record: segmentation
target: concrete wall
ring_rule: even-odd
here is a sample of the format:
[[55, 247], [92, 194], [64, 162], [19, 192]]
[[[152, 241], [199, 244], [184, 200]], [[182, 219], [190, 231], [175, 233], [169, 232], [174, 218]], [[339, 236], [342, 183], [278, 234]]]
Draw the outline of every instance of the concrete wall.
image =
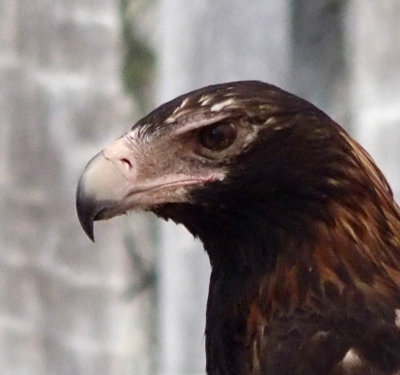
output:
[[400, 2], [395, 0], [385, 0], [378, 2], [371, 0], [352, 0], [348, 7], [346, 19], [346, 33], [348, 42], [346, 51], [350, 72], [350, 79], [349, 84], [351, 91], [350, 104], [356, 137], [373, 156], [388, 178], [398, 199], [400, 195]]
[[[120, 90], [119, 1], [109, 0], [94, 1], [78, 0], [5, 0], [0, 3], [0, 311], [0, 374], [72, 375], [143, 374], [152, 373], [149, 353], [152, 349], [150, 295], [143, 293], [133, 300], [123, 295], [138, 278], [123, 239], [127, 224], [121, 219], [96, 228], [98, 244], [92, 245], [84, 235], [76, 219], [74, 196], [78, 177], [87, 160], [105, 143], [116, 137], [126, 128], [127, 103]], [[149, 250], [146, 219], [139, 218], [131, 225], [137, 230], [141, 227], [141, 251]]]

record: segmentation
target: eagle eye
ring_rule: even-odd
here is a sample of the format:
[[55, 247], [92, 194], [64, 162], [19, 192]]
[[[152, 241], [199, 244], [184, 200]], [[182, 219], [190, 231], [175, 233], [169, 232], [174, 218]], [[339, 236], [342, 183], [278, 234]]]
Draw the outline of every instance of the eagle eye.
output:
[[237, 130], [235, 126], [231, 123], [226, 123], [222, 122], [209, 126], [200, 129], [199, 134], [199, 140], [202, 146], [209, 150], [216, 151], [221, 151], [229, 147], [235, 140], [237, 136]]

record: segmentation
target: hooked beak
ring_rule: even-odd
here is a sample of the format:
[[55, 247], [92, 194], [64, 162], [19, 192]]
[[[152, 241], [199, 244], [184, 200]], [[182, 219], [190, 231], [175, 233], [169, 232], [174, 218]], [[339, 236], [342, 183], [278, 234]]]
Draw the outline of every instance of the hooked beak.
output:
[[119, 171], [116, 167], [113, 162], [105, 157], [102, 151], [89, 162], [79, 180], [76, 199], [76, 206], [79, 220], [83, 229], [90, 239], [94, 242], [94, 236], [93, 225], [94, 221], [107, 218], [106, 215], [110, 217], [113, 208], [117, 206], [119, 200], [123, 198], [123, 191], [128, 182]]
[[88, 163], [78, 182], [76, 201], [77, 214], [82, 227], [90, 239], [94, 242], [94, 221], [108, 219], [123, 214], [132, 209], [142, 209], [147, 210], [166, 203], [187, 202], [188, 186], [200, 185], [217, 179], [214, 174], [204, 176], [200, 174], [196, 176], [175, 172], [173, 166], [169, 171], [170, 163], [157, 165], [150, 157], [144, 157], [145, 153], [140, 149], [136, 149], [128, 139], [124, 136], [113, 143], [98, 154]]
[[131, 193], [132, 185], [135, 185], [136, 173], [132, 163], [133, 153], [125, 137], [122, 137], [106, 148], [90, 160], [80, 178], [78, 184], [76, 200], [76, 207], [79, 220], [83, 229], [90, 239], [94, 241], [93, 223], [97, 220], [101, 220], [125, 213], [127, 209], [124, 205], [127, 196]]

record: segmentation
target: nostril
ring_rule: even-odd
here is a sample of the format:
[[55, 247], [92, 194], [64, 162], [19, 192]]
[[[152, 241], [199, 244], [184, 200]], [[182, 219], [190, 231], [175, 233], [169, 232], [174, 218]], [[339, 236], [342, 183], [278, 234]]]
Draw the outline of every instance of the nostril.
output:
[[122, 159], [121, 160], [122, 163], [128, 171], [129, 170], [132, 168], [132, 164], [131, 163], [128, 159], [124, 158]]

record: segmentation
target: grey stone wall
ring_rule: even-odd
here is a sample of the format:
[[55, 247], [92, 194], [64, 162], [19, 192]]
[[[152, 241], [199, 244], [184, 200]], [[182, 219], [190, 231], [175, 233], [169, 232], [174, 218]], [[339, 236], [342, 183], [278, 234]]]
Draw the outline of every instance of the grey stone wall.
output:
[[[133, 300], [124, 295], [139, 277], [126, 249], [123, 234], [129, 225], [122, 219], [96, 227], [98, 244], [91, 244], [80, 229], [75, 212], [75, 192], [77, 179], [85, 163], [105, 143], [116, 137], [126, 128], [127, 103], [120, 90], [119, 2], [112, 0], [91, 1], [81, 0], [5, 0], [0, 3], [0, 303], [0, 374], [72, 375], [143, 374], [153, 373], [149, 354], [153, 349], [151, 295], [142, 292]], [[147, 217], [136, 219], [132, 226], [135, 231], [140, 230], [140, 249], [151, 259]]]
[[346, 37], [345, 22], [348, 2], [341, 0], [296, 0], [291, 2], [291, 29], [290, 33], [292, 42], [291, 64], [290, 71], [291, 75], [290, 86], [292, 91], [296, 94], [307, 99], [332, 116], [340, 123], [345, 124], [348, 129], [350, 128], [349, 69], [346, 53]]
[[352, 0], [349, 4], [346, 17], [347, 57], [349, 62], [351, 95], [350, 99], [355, 136], [375, 159], [389, 180], [397, 198], [400, 198], [400, 2], [396, 0], [385, 0], [378, 2], [371, 0]]

